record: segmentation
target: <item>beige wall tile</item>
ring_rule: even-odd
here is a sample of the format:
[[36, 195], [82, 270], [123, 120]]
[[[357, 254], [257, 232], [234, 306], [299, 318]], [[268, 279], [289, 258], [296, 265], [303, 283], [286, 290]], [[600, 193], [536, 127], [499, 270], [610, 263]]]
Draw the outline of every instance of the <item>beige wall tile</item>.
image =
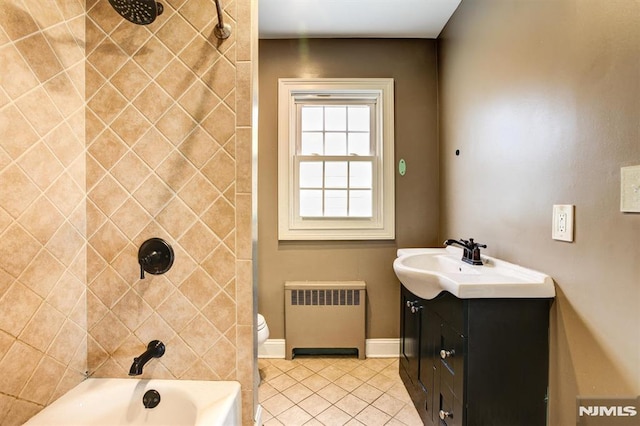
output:
[[[46, 404], [82, 379], [84, 368], [103, 376], [126, 376], [128, 359], [150, 339], [164, 338], [179, 357], [169, 356], [144, 372], [150, 377], [236, 379], [249, 373], [236, 365], [252, 357], [253, 349], [237, 347], [252, 331], [250, 326], [240, 331], [237, 326], [236, 250], [247, 237], [245, 232], [236, 237], [236, 216], [242, 217], [235, 207], [236, 167], [250, 168], [250, 157], [245, 154], [236, 165], [236, 34], [224, 42], [207, 41], [216, 18], [213, 0], [194, 2], [167, 0], [165, 14], [150, 26], [140, 27], [125, 22], [106, 2], [91, 0], [29, 3], [11, 0], [0, 3], [0, 55], [11, 60], [1, 61], [0, 130], [3, 134], [0, 185], [19, 189], [2, 198], [0, 224], [5, 236], [0, 251], [7, 277], [0, 304], [12, 300], [22, 308], [0, 319], [0, 341], [6, 341], [0, 372], [18, 359], [27, 359], [3, 386], [12, 397], [0, 409], [0, 420], [11, 410], [19, 424], [40, 408], [31, 403]], [[140, 280], [136, 256], [138, 244], [153, 235], [171, 239], [177, 260], [169, 273]], [[225, 19], [236, 33], [238, 14], [237, 2], [226, 2]], [[242, 379], [244, 395], [253, 393], [252, 382]], [[243, 278], [244, 292], [251, 292], [252, 284]], [[51, 211], [46, 217], [36, 215], [37, 210]], [[29, 266], [34, 258], [45, 267]], [[20, 336], [15, 340], [1, 336]]]

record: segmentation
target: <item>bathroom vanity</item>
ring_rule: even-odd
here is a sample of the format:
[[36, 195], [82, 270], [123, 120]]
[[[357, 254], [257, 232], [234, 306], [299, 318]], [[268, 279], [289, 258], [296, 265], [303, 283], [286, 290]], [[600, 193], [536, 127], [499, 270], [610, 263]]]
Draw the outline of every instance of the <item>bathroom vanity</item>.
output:
[[[518, 276], [509, 276], [510, 264], [489, 258], [484, 261], [492, 267], [476, 266], [469, 270], [467, 266], [450, 263], [460, 261], [455, 252], [431, 252], [429, 260], [395, 260], [410, 269], [429, 264], [429, 271], [440, 280], [438, 285], [450, 287], [436, 289], [430, 278], [420, 277], [430, 289], [425, 290], [421, 282], [414, 282], [412, 288], [425, 291], [418, 295], [403, 284], [401, 288], [401, 351], [399, 373], [425, 425], [456, 426], [505, 425], [546, 425], [549, 358], [549, 310], [555, 294], [551, 279], [534, 271], [530, 274], [518, 270]], [[541, 286], [547, 286], [546, 290], [534, 289], [533, 296], [519, 295], [510, 286], [517, 284], [516, 278], [528, 285], [539, 280]], [[489, 287], [487, 277], [492, 274], [494, 282], [506, 284], [503, 288]], [[469, 290], [474, 297], [460, 296]], [[485, 286], [486, 291], [476, 292], [481, 286]], [[403, 276], [393, 264], [398, 276]], [[436, 262], [433, 257], [442, 256]]]

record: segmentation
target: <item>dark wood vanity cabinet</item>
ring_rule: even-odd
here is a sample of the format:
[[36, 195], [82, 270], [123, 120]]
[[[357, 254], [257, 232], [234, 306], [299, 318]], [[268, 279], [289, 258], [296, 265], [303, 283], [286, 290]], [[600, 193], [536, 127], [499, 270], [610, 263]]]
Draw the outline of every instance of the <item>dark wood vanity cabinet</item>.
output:
[[553, 299], [459, 299], [446, 292], [431, 300], [424, 300], [414, 295], [403, 286], [401, 293], [401, 342], [400, 375], [425, 425], [454, 426], [491, 426], [546, 425], [547, 412], [548, 363], [549, 351], [549, 309]]

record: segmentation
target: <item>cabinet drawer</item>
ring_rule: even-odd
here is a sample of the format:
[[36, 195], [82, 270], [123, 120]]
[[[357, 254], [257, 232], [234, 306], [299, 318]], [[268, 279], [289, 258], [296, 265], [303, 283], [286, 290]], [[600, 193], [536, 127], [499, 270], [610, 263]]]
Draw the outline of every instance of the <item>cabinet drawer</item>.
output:
[[442, 323], [440, 331], [440, 346], [436, 354], [439, 359], [440, 365], [440, 383], [443, 388], [448, 387], [455, 396], [461, 397], [463, 393], [464, 357], [464, 337], [458, 333], [445, 323]]
[[443, 388], [440, 393], [436, 424], [443, 426], [460, 426], [463, 422], [463, 418], [462, 405], [459, 399], [447, 389]]

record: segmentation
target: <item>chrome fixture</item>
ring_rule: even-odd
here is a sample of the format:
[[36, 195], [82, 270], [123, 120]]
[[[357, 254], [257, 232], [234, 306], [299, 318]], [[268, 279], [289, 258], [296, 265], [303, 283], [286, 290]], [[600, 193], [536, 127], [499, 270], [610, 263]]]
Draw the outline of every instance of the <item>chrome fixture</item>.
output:
[[147, 350], [142, 354], [138, 357], [134, 358], [134, 360], [131, 366], [129, 373], [130, 376], [136, 376], [142, 374], [144, 365], [148, 362], [153, 358], [158, 358], [164, 355], [165, 351], [165, 345], [161, 341], [157, 340], [152, 340], [147, 346]]
[[143, 25], [148, 25], [155, 21], [156, 17], [162, 14], [164, 9], [162, 4], [153, 0], [108, 0], [112, 7], [123, 17], [134, 24]]
[[488, 247], [484, 244], [475, 243], [473, 237], [468, 240], [463, 239], [459, 240], [448, 239], [444, 241], [444, 246], [453, 245], [457, 245], [463, 248], [463, 256], [461, 260], [467, 263], [474, 265], [483, 265], [480, 254], [480, 248], [484, 248]]

